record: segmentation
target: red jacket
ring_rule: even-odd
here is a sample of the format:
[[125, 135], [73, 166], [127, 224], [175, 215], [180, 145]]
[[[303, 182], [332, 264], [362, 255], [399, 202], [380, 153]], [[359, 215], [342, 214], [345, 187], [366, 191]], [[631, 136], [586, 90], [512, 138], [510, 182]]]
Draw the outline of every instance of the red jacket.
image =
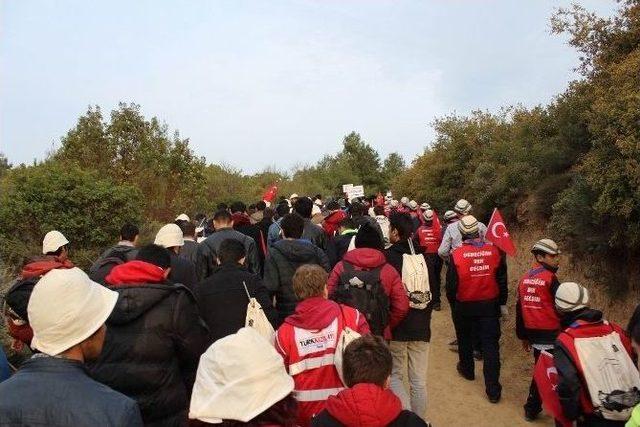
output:
[[400, 400], [390, 389], [384, 389], [377, 385], [368, 383], [354, 384], [354, 386], [339, 393], [338, 395], [329, 397], [326, 404], [326, 411], [337, 421], [346, 426], [355, 426], [380, 427], [389, 425], [399, 416], [402, 411], [402, 405]]
[[294, 379], [295, 384], [294, 395], [298, 401], [298, 421], [301, 426], [307, 426], [313, 416], [321, 412], [328, 397], [336, 394], [344, 388], [334, 364], [334, 355], [338, 339], [345, 326], [361, 334], [370, 333], [365, 317], [356, 310], [321, 297], [307, 298], [298, 304], [293, 314], [287, 317], [276, 333], [276, 349], [283, 357], [288, 372]]
[[[357, 248], [346, 253], [343, 260], [353, 265], [356, 270], [365, 270], [377, 268], [382, 266], [380, 276], [381, 281], [385, 292], [388, 296], [390, 301], [390, 312], [389, 325], [384, 332], [384, 338], [390, 340], [392, 337], [391, 330], [401, 322], [407, 314], [409, 310], [409, 301], [401, 278], [395, 268], [386, 262], [386, 258], [382, 252], [371, 248]], [[340, 281], [340, 277], [345, 268], [342, 261], [335, 266], [330, 275], [328, 282], [328, 292], [330, 296], [334, 292]]]
[[342, 211], [343, 210], [338, 210], [333, 212], [326, 217], [322, 223], [322, 227], [327, 235], [327, 236], [332, 237], [335, 235], [339, 227], [340, 222], [342, 222], [347, 216], [346, 212]]

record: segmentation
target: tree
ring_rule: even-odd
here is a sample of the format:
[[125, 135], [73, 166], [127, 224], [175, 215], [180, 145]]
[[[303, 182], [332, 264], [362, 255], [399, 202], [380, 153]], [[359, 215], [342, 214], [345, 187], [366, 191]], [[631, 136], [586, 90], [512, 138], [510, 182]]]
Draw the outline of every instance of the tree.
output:
[[364, 185], [366, 191], [376, 192], [383, 189], [383, 179], [381, 171], [381, 165], [379, 153], [362, 139], [357, 132], [352, 132], [343, 138], [343, 151], [336, 156], [338, 163], [346, 163], [349, 169], [353, 171], [358, 182], [353, 184], [360, 184]]
[[396, 152], [391, 152], [384, 161], [383, 165], [382, 174], [384, 183], [389, 187], [386, 189], [389, 189], [394, 181], [406, 170], [406, 165], [404, 160], [400, 154]]
[[10, 170], [12, 166], [8, 161], [8, 160], [4, 154], [0, 152], [0, 179]]

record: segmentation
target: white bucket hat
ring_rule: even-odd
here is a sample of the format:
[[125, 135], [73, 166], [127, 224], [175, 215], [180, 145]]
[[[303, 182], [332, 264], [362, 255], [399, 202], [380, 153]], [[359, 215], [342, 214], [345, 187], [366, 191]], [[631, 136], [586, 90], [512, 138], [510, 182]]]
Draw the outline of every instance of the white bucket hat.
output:
[[42, 253], [46, 254], [50, 252], [55, 252], [61, 247], [65, 245], [69, 244], [69, 242], [64, 235], [60, 232], [56, 230], [52, 230], [45, 235], [43, 240], [42, 247]]
[[557, 255], [562, 254], [556, 242], [550, 239], [545, 238], [538, 241], [534, 244], [531, 250], [532, 252], [536, 251], [540, 251], [552, 255]]
[[472, 235], [479, 232], [479, 227], [477, 219], [471, 215], [465, 215], [458, 223], [458, 229], [460, 230], [461, 234], [465, 236]]
[[183, 233], [180, 227], [174, 223], [170, 223], [163, 226], [158, 232], [155, 238], [154, 244], [162, 246], [168, 248], [180, 246], [184, 246], [184, 238]]
[[428, 209], [424, 211], [423, 216], [426, 221], [432, 221], [433, 219], [434, 214], [433, 210], [429, 209]]
[[451, 210], [447, 210], [444, 214], [444, 220], [446, 221], [450, 221], [456, 218], [457, 218], [457, 216], [455, 212]]
[[43, 276], [34, 288], [29, 301], [27, 310], [30, 323], [33, 330], [33, 337], [31, 346], [45, 354], [55, 356], [82, 342], [96, 332], [106, 321], [116, 304], [118, 297], [118, 293], [91, 281], [89, 277], [78, 267], [70, 269], [54, 269]]
[[456, 204], [454, 207], [454, 211], [460, 214], [465, 215], [470, 213], [472, 208], [472, 206], [468, 201], [464, 199], [460, 199]]
[[588, 290], [584, 287], [574, 282], [565, 282], [560, 284], [555, 295], [555, 305], [559, 312], [572, 312], [584, 308], [588, 306], [589, 298]]
[[406, 206], [410, 202], [409, 198], [405, 196], [406, 197], [401, 197], [400, 204], [401, 202], [401, 204]]
[[175, 221], [185, 221], [189, 222], [190, 220], [189, 216], [187, 216], [184, 212], [176, 217]]
[[294, 381], [287, 373], [282, 358], [271, 344], [253, 328], [244, 327], [236, 333], [223, 338], [212, 344], [200, 358], [189, 409], [189, 418], [209, 423], [220, 423], [223, 419], [248, 422], [291, 393], [294, 387]]
[[419, 205], [418, 204], [415, 200], [411, 200], [408, 205], [408, 206], [411, 210], [415, 210], [417, 209]]
[[420, 205], [420, 208], [424, 211], [431, 209], [431, 205], [430, 207], [429, 203], [425, 202]]

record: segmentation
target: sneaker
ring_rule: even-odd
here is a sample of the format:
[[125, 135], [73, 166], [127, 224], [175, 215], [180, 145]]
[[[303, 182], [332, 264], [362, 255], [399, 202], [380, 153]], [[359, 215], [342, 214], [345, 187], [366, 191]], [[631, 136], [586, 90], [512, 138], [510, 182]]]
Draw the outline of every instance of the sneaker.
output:
[[469, 381], [474, 381], [475, 379], [475, 375], [473, 374], [469, 375], [464, 373], [461, 367], [460, 363], [458, 363], [457, 366], [457, 372], [458, 372], [460, 376]]
[[501, 399], [501, 395], [499, 394], [495, 396], [488, 396], [488, 398], [489, 402], [493, 404], [497, 404]]
[[434, 303], [433, 308], [434, 311], [441, 311], [441, 303]]
[[450, 346], [456, 346], [458, 345], [457, 340], [458, 339], [455, 339], [447, 344]]
[[481, 351], [477, 350], [476, 349], [473, 353], [473, 356], [476, 361], [482, 361], [483, 359], [483, 353]]

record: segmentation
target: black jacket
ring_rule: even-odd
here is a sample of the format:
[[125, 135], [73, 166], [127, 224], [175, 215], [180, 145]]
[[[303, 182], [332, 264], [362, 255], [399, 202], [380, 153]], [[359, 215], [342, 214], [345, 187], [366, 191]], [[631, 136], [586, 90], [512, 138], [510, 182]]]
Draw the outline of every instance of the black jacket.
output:
[[337, 235], [332, 238], [328, 239], [327, 250], [327, 255], [332, 269], [336, 264], [341, 261], [348, 249], [352, 239], [357, 234], [357, 230], [354, 230], [345, 234]]
[[[580, 401], [580, 396], [583, 385], [582, 380], [572, 359], [568, 350], [558, 341], [556, 341], [553, 352], [554, 358], [554, 362], [558, 375], [558, 382], [557, 391], [564, 415], [570, 420], [575, 420], [583, 416]], [[567, 313], [561, 320], [563, 329], [568, 327], [577, 320], [583, 320], [589, 322], [597, 322], [602, 320], [602, 312], [592, 309], [586, 308], [571, 313]], [[584, 425], [587, 426], [623, 426], [624, 422], [616, 424], [595, 416], [590, 416]]]
[[209, 342], [208, 330], [200, 317], [194, 297], [184, 286], [169, 284], [141, 284], [109, 286], [120, 294], [117, 304], [107, 322], [107, 333], [102, 353], [98, 361], [88, 365], [90, 373], [93, 378], [138, 401], [145, 425], [170, 426], [186, 425], [190, 396], [200, 355], [204, 352]]
[[98, 258], [94, 263], [94, 265], [103, 259], [109, 256], [113, 256], [113, 252], [118, 252], [116, 256], [121, 257], [128, 261], [134, 260], [138, 252], [138, 248], [132, 246], [126, 245], [122, 245], [118, 244], [104, 251]]
[[184, 241], [184, 245], [182, 246], [179, 254], [180, 258], [186, 259], [192, 262], [194, 266], [198, 264], [198, 258], [197, 254], [198, 250], [198, 243], [193, 240], [187, 240], [185, 237]]
[[[426, 427], [429, 425], [416, 414], [408, 410], [403, 410], [396, 419], [386, 426], [389, 427]], [[325, 409], [312, 419], [310, 425], [313, 427], [349, 427], [351, 426], [346, 426], [337, 420]]]
[[271, 249], [265, 263], [265, 268], [264, 283], [266, 287], [276, 298], [276, 308], [278, 312], [278, 326], [282, 323], [286, 317], [293, 313], [297, 304], [299, 301], [294, 294], [292, 284], [292, 279], [295, 272], [298, 267], [304, 264], [318, 264], [328, 272], [330, 268], [327, 257], [323, 251], [313, 244], [305, 240], [288, 240], [284, 239], [275, 243]]
[[266, 246], [266, 235], [263, 236], [261, 230], [255, 225], [247, 223], [248, 224], [234, 225], [234, 230], [235, 230], [251, 238], [255, 241], [260, 268], [260, 274], [262, 274], [265, 256], [264, 249]]
[[304, 218], [304, 228], [302, 238], [311, 241], [315, 245], [324, 251], [328, 250], [327, 249], [327, 237], [325, 232], [323, 228], [315, 224], [309, 219]]
[[[526, 340], [533, 344], [540, 344], [553, 345], [559, 332], [560, 331], [538, 330], [525, 328], [520, 299], [518, 297], [516, 304], [516, 335], [521, 340]], [[550, 287], [551, 295], [553, 299], [560, 284], [555, 274], [556, 270], [541, 262], [541, 266], [554, 273], [553, 280]]]
[[0, 384], [0, 426], [76, 426], [80, 427], [111, 426], [116, 427], [123, 426], [142, 427], [142, 420], [138, 406], [135, 401], [90, 378], [87, 374], [83, 364], [73, 360], [51, 357], [39, 354], [23, 363], [20, 369], [14, 376]]
[[[429, 342], [431, 337], [431, 331], [430, 326], [433, 304], [429, 303], [425, 309], [420, 309], [410, 308], [407, 315], [392, 331], [392, 340], [397, 341], [424, 341]], [[390, 264], [402, 275], [403, 255], [411, 253], [407, 239], [391, 245], [385, 252], [386, 261]], [[427, 265], [430, 285], [435, 283], [435, 270]], [[414, 241], [414, 248], [417, 254], [422, 254], [420, 246]]]
[[250, 272], [258, 274], [260, 271], [260, 261], [258, 252], [257, 243], [250, 237], [242, 233], [231, 228], [224, 228], [216, 231], [199, 244], [198, 248], [200, 259], [204, 261], [199, 265], [200, 271], [197, 276], [203, 279], [209, 277], [217, 267], [217, 252], [222, 242], [227, 239], [232, 239], [242, 242], [245, 248], [246, 256], [245, 265]]
[[[507, 267], [505, 254], [501, 252], [501, 257], [500, 264], [496, 272], [496, 279], [499, 289], [499, 296], [495, 299], [484, 301], [462, 302], [456, 300], [455, 308], [459, 313], [465, 316], [495, 316], [500, 317], [500, 306], [507, 304], [508, 292]], [[458, 279], [458, 275], [454, 264], [450, 261], [447, 276], [448, 274], [447, 289], [447, 296], [450, 301], [454, 301], [457, 293]]]
[[171, 270], [168, 279], [171, 283], [181, 284], [192, 290], [198, 280], [196, 273], [195, 265], [190, 261], [181, 257], [173, 252], [170, 252], [171, 260]]
[[269, 320], [274, 327], [277, 325], [277, 314], [272, 305], [269, 293], [258, 276], [247, 271], [244, 267], [237, 265], [222, 265], [208, 278], [201, 282], [195, 287], [195, 291], [201, 316], [209, 328], [211, 336], [213, 342], [228, 335], [236, 333], [239, 329], [245, 326], [245, 322], [247, 307], [249, 300], [242, 282], [246, 284], [249, 294], [257, 300]]

